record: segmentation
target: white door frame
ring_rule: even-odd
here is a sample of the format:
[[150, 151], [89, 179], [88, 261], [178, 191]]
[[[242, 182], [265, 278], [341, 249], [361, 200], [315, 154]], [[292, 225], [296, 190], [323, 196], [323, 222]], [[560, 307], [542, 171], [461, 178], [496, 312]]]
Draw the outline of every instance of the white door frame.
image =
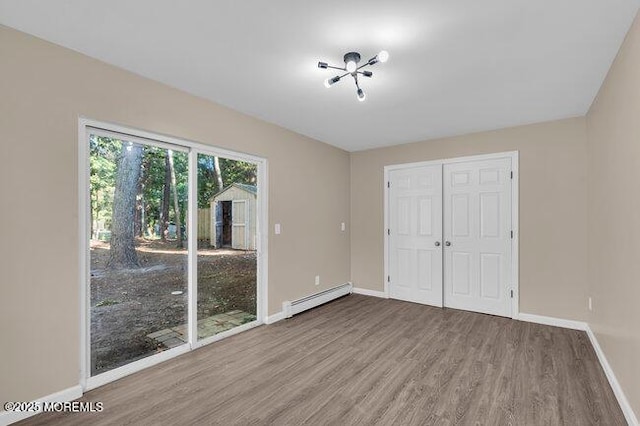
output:
[[[78, 234], [79, 256], [80, 332], [80, 373], [79, 382], [84, 392], [192, 350], [260, 325], [266, 322], [268, 311], [268, 165], [267, 159], [249, 154], [236, 152], [196, 142], [106, 122], [79, 117], [78, 124]], [[132, 140], [138, 140], [142, 143], [187, 152], [189, 165], [188, 191], [189, 195], [187, 227], [191, 230], [196, 230], [197, 212], [197, 154], [225, 157], [234, 160], [250, 162], [257, 165], [257, 215], [256, 219], [257, 289], [257, 320], [201, 340], [197, 340], [197, 238], [188, 238], [188, 289], [189, 343], [149, 357], [144, 358], [95, 376], [90, 377], [90, 311], [88, 284], [90, 279], [89, 241], [90, 231], [89, 204], [89, 170], [88, 128], [99, 129], [100, 134], [112, 132], [120, 136], [125, 135]]]
[[513, 295], [511, 306], [511, 318], [516, 319], [519, 313], [519, 196], [519, 151], [509, 151], [505, 152], [459, 157], [419, 162], [399, 164], [384, 166], [384, 179], [383, 183], [384, 203], [384, 226], [383, 230], [384, 244], [384, 274], [383, 278], [384, 286], [384, 294], [386, 298], [389, 298], [389, 247], [390, 242], [388, 233], [389, 225], [389, 173], [393, 170], [403, 169], [426, 166], [441, 165], [463, 162], [504, 158], [511, 158], [513, 176], [511, 190], [512, 203], [511, 216], [513, 232], [512, 247], [511, 272], [511, 288]]

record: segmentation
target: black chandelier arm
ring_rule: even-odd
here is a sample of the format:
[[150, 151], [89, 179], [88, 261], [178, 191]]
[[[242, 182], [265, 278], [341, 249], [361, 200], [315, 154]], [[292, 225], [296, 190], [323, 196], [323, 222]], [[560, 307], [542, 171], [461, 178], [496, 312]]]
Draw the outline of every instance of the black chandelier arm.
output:
[[364, 63], [364, 64], [356, 68], [356, 72], [357, 71], [367, 66], [372, 65], [371, 63], [367, 62]]
[[[320, 62], [318, 65], [319, 68], [328, 69], [333, 69], [337, 70], [346, 71], [346, 67], [338, 67], [330, 65], [327, 63]], [[376, 64], [378, 62], [377, 57], [373, 57], [368, 61], [356, 68], [356, 72], [365, 67]], [[349, 72], [346, 73], [349, 74]]]
[[318, 62], [318, 68], [325, 69], [334, 69], [343, 71], [347, 71], [345, 67], [340, 67], [329, 65], [328, 63], [324, 62]]

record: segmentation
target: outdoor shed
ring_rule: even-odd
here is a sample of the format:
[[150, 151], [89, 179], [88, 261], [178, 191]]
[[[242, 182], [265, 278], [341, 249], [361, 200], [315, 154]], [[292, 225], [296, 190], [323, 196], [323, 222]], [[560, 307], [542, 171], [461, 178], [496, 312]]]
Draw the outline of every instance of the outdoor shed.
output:
[[225, 247], [243, 250], [256, 250], [256, 211], [257, 191], [256, 186], [234, 183], [213, 196], [210, 202], [211, 212], [211, 245], [217, 248]]

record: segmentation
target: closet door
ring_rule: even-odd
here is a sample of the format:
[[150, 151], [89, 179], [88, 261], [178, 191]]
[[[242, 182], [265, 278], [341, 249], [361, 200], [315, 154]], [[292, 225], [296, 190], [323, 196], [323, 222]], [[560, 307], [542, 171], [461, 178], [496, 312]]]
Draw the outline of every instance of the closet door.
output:
[[511, 317], [511, 181], [511, 158], [496, 159], [444, 164], [444, 266], [444, 306], [503, 316]]
[[390, 171], [389, 208], [389, 293], [391, 298], [438, 306], [442, 305], [442, 165], [434, 165]]

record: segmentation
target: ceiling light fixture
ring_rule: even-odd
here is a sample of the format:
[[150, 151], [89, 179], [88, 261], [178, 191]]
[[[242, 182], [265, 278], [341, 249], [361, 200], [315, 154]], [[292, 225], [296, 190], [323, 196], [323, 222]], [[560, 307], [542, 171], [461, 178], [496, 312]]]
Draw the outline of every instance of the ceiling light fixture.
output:
[[359, 85], [358, 78], [359, 75], [370, 78], [374, 75], [371, 71], [359, 71], [364, 67], [375, 64], [379, 62], [383, 63], [388, 61], [389, 56], [388, 52], [383, 50], [375, 56], [362, 65], [358, 66], [362, 56], [357, 52], [350, 52], [344, 55], [343, 59], [345, 64], [344, 67], [340, 67], [332, 66], [325, 62], [318, 62], [318, 68], [325, 69], [334, 69], [344, 71], [346, 73], [325, 80], [324, 85], [328, 88], [339, 81], [344, 77], [350, 74], [354, 79], [357, 90], [357, 97], [360, 102], [364, 101], [366, 99], [366, 95]]

